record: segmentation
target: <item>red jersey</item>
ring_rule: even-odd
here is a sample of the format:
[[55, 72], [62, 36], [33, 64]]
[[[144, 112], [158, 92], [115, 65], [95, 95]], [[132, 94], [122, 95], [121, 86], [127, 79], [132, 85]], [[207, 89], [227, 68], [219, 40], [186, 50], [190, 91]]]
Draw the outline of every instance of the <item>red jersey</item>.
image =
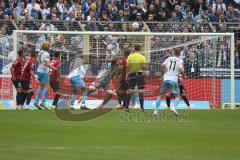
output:
[[184, 86], [181, 78], [178, 78], [179, 89], [181, 90], [185, 90], [185, 87]]
[[13, 70], [12, 75], [13, 76], [16, 78], [14, 79], [21, 80], [21, 76], [22, 70], [24, 63], [23, 59], [20, 57], [18, 57], [14, 62], [12, 66]]
[[29, 82], [31, 81], [31, 71], [35, 72], [34, 71], [35, 67], [35, 61], [34, 59], [30, 57], [25, 64], [22, 71], [21, 80]]
[[60, 77], [60, 73], [61, 61], [59, 60], [55, 60], [55, 59], [51, 61], [50, 64], [52, 66], [58, 69], [59, 70], [56, 70], [50, 69], [49, 74], [50, 74], [50, 78], [53, 80], [58, 81]]
[[119, 63], [123, 66], [122, 71], [121, 77], [121, 81], [125, 81], [126, 80], [127, 68], [127, 60], [124, 56], [122, 59], [121, 58]]

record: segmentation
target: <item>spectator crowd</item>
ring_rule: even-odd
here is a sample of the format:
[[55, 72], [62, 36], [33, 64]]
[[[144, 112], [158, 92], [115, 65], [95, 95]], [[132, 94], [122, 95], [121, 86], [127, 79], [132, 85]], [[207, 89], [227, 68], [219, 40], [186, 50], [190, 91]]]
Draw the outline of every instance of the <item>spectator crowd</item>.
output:
[[171, 23], [184, 21], [193, 22], [203, 22], [207, 21], [216, 22], [239, 22], [239, 16], [240, 18], [239, 10], [228, 0], [127, 0], [129, 1], [123, 0], [1, 0], [0, 7], [0, 19], [9, 20], [9, 19], [22, 20], [55, 20], [78, 21], [90, 21], [94, 20], [99, 21], [118, 21], [122, 22], [129, 21], [162, 21]]

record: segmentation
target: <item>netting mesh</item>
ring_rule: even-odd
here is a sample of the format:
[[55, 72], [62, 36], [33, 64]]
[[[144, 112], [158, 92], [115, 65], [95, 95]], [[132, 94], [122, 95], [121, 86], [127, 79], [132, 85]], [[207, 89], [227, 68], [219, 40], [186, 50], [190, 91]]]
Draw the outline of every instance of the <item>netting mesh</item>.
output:
[[[43, 34], [21, 33], [17, 33], [18, 50], [25, 44], [28, 51], [33, 50], [37, 52], [40, 51], [42, 43], [45, 41], [50, 41], [52, 46], [50, 52], [52, 58], [55, 51], [61, 51], [62, 55], [61, 59], [62, 63], [61, 71], [62, 79], [61, 87], [63, 92], [70, 94], [73, 94], [70, 85], [64, 81], [69, 73], [69, 64], [76, 56], [76, 52], [80, 50], [83, 52], [83, 57], [84, 63], [88, 65], [88, 69], [86, 73], [86, 85], [88, 86], [97, 81], [97, 76], [100, 71], [108, 68], [112, 59], [119, 55], [123, 55], [124, 50], [128, 49], [132, 50], [134, 44], [140, 44], [142, 47], [142, 53], [147, 57], [149, 73], [145, 77], [146, 86], [145, 87], [145, 99], [150, 100], [155, 100], [158, 96], [160, 85], [159, 77], [160, 73], [159, 69], [162, 62], [168, 57], [172, 55], [175, 48], [179, 48], [182, 50], [181, 57], [183, 60], [187, 78], [183, 83], [186, 89], [186, 93], [190, 100], [191, 101], [204, 101], [209, 102], [210, 106], [215, 107], [219, 107], [224, 103], [230, 102], [230, 37], [206, 36], [147, 36], [105, 35], [81, 35], [71, 34], [71, 32], [66, 32], [66, 34]], [[6, 55], [12, 51], [12, 39], [8, 38], [9, 44], [9, 49], [2, 47], [2, 55]], [[105, 95], [103, 91], [99, 90], [98, 92], [90, 96], [90, 99], [102, 99]], [[1, 86], [8, 86], [9, 89], [12, 85], [8, 78], [1, 78]], [[110, 85], [113, 90], [117, 88], [117, 79], [114, 79]], [[10, 61], [2, 58], [2, 69], [10, 63]], [[36, 92], [37, 86], [36, 82], [33, 82], [34, 93]], [[54, 94], [51, 90], [48, 99], [52, 99]], [[9, 72], [2, 72], [2, 74], [9, 74]], [[12, 94], [12, 89], [9, 90], [10, 94]], [[1, 95], [1, 99], [3, 99], [4, 95]], [[8, 96], [11, 100], [13, 97]]]

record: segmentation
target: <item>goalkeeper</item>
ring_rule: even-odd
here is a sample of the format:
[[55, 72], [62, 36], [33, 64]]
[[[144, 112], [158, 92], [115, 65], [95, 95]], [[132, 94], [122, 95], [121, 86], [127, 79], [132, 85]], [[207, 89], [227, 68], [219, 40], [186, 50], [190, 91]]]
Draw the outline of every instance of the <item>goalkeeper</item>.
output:
[[113, 59], [109, 68], [101, 73], [100, 73], [99, 77], [99, 81], [94, 85], [89, 87], [88, 95], [89, 95], [94, 92], [101, 88], [107, 93], [107, 95], [103, 101], [97, 108], [101, 108], [104, 107], [105, 104], [107, 104], [114, 94], [109, 85], [111, 81], [114, 77], [116, 77], [120, 74], [121, 70], [118, 63], [120, 62], [119, 59], [119, 57], [117, 57]]

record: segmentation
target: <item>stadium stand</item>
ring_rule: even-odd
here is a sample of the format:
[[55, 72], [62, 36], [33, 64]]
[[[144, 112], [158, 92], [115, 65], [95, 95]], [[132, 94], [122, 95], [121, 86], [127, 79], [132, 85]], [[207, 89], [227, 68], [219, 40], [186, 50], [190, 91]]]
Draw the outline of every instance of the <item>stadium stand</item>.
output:
[[[235, 64], [236, 68], [240, 68], [240, 16], [239, 5], [233, 0], [166, 0], [95, 0], [9, 0], [0, 0], [0, 17], [1, 37], [6, 36], [10, 36], [15, 29], [26, 30], [46, 30], [50, 31], [54, 30], [71, 31], [134, 31], [157, 32], [235, 32], [236, 50]], [[168, 53], [156, 51], [158, 54], [154, 52], [155, 49], [163, 47], [165, 48], [169, 46], [167, 39], [161, 39], [155, 36], [151, 41], [151, 50], [153, 50], [150, 59], [154, 63], [150, 65], [150, 70], [152, 74], [159, 68], [155, 63], [160, 63]], [[90, 52], [96, 53], [96, 49], [102, 55], [104, 50], [104, 45], [102, 41], [95, 37], [90, 37]], [[209, 62], [204, 61], [206, 57], [203, 50], [198, 50], [198, 46], [196, 52], [202, 53], [197, 58], [200, 68], [204, 68]], [[123, 36], [117, 40], [122, 49], [126, 41]], [[183, 43], [184, 39], [171, 41], [174, 43]], [[99, 45], [94, 47], [95, 41], [99, 41]], [[218, 67], [221, 68], [222, 62], [221, 60]], [[73, 58], [71, 52], [68, 58]], [[66, 45], [66, 47], [71, 48], [71, 45]], [[35, 37], [29, 37], [33, 39], [38, 39]], [[92, 68], [99, 68], [99, 66], [95, 66]], [[207, 60], [212, 61], [211, 58]]]

